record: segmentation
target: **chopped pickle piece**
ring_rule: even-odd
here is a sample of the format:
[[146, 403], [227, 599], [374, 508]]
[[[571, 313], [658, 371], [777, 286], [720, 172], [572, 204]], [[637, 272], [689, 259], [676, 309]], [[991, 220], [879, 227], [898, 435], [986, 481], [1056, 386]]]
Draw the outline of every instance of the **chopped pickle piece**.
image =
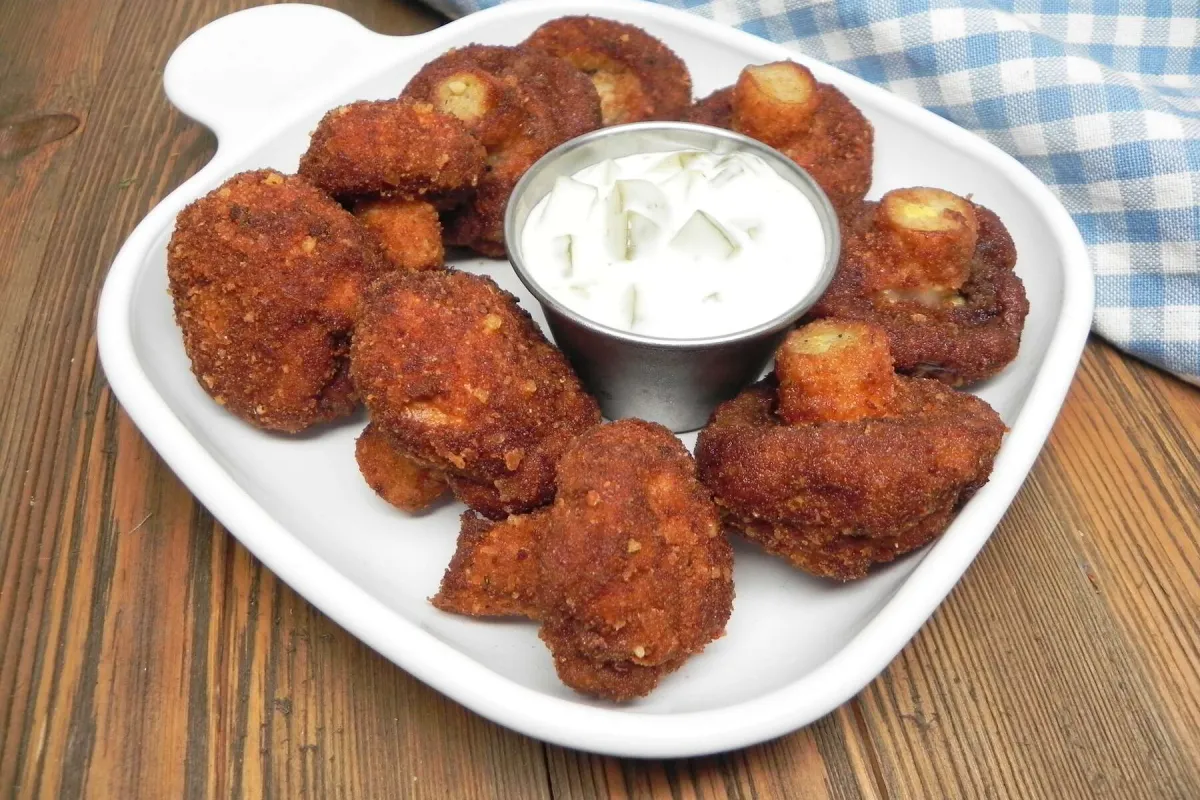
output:
[[628, 261], [633, 259], [657, 238], [660, 227], [654, 218], [660, 218], [667, 213], [667, 198], [661, 189], [648, 181], [640, 180], [618, 180], [609, 196], [606, 211], [606, 241], [610, 254], [615, 258]]
[[573, 274], [574, 268], [574, 236], [570, 234], [558, 237], [552, 240], [553, 255], [562, 267], [564, 277], [569, 277]]
[[701, 151], [681, 151], [667, 155], [657, 164], [648, 170], [647, 174], [655, 176], [672, 176], [682, 170], [689, 168], [696, 160], [705, 154]]
[[626, 213], [627, 224], [625, 250], [625, 260], [632, 260], [646, 253], [657, 239], [661, 229], [659, 225], [651, 219], [635, 211], [630, 211]]
[[628, 236], [628, 216], [625, 212], [620, 192], [614, 189], [609, 195], [605, 204], [605, 218], [604, 222], [605, 242], [609, 255], [614, 259], [627, 260], [626, 256]]
[[716, 172], [710, 180], [711, 184], [714, 188], [720, 188], [726, 185], [733, 180], [747, 173], [746, 168], [738, 163], [730, 163]]
[[638, 319], [638, 290], [636, 284], [630, 284], [622, 295], [622, 307], [627, 318], [631, 329], [636, 326]]
[[621, 211], [635, 211], [652, 219], [660, 219], [667, 211], [668, 200], [663, 190], [653, 183], [645, 180], [618, 180], [614, 185], [613, 193], [619, 195]]
[[588, 215], [596, 202], [599, 192], [595, 187], [569, 177], [560, 176], [556, 180], [543, 212], [542, 223], [552, 233], [564, 233], [570, 230]]
[[720, 302], [722, 298], [719, 292], [714, 291], [706, 295], [702, 298], [702, 302], [708, 303], [709, 302]]
[[697, 210], [676, 234], [670, 243], [672, 247], [696, 257], [710, 256], [723, 259], [729, 259], [738, 251], [738, 245], [736, 239], [730, 235], [719, 222], [702, 210]]
[[591, 289], [594, 284], [592, 283], [578, 283], [574, 284], [569, 284], [567, 288], [573, 293], [584, 299], [590, 299], [591, 295]]

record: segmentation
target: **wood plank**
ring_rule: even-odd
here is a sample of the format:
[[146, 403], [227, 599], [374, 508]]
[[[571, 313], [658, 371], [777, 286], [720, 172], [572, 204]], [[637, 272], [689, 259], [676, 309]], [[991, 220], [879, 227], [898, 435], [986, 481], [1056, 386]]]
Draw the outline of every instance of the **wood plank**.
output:
[[[1188, 661], [1187, 594], [1195, 589], [1186, 555], [1180, 555], [1174, 522], [1162, 517], [1174, 507], [1165, 496], [1195, 480], [1164, 469], [1159, 479], [1173, 487], [1158, 496], [1140, 494], [1168, 458], [1145, 453], [1150, 430], [1124, 431], [1129, 418], [1146, 415], [1145, 401], [1097, 384], [1108, 355], [1094, 344], [1049, 445], [1002, 525], [959, 587], [888, 671], [860, 696], [869, 733], [881, 757], [888, 797], [1196, 797], [1200, 791], [1193, 711], [1198, 661]], [[1174, 560], [1137, 573], [1116, 551], [1126, 548], [1138, 551], [1175, 546]], [[1115, 606], [1110, 597], [1145, 593], [1173, 599], [1155, 604]], [[1177, 421], [1143, 416], [1148, 425], [1179, 426]], [[1145, 460], [1126, 458], [1135, 441]], [[1147, 368], [1120, 360], [1135, 371]]]
[[[12, 3], [0, 7], [0, 162], [0, 299], [0, 377], [10, 397], [14, 392], [32, 399], [36, 409], [48, 400], [48, 383], [40, 381], [16, 386], [13, 371], [28, 319], [42, 310], [34, 295], [51, 231], [78, 150], [79, 124], [84, 123], [99, 77], [101, 55], [115, 24], [117, 5], [105, 0], [54, 0], [27, 7]], [[26, 746], [19, 746], [17, 730], [32, 706], [31, 681], [46, 656], [45, 624], [26, 624], [31, 619], [46, 621], [51, 559], [59, 545], [57, 516], [70, 498], [78, 473], [49, 487], [46, 471], [37, 469], [26, 456], [33, 442], [46, 443], [50, 420], [7, 413], [0, 403], [0, 517], [0, 641], [7, 643], [0, 653], [0, 786], [18, 786], [22, 760], [30, 755]], [[79, 464], [79, 445], [67, 445], [59, 459], [60, 468]], [[82, 45], [63, 52], [57, 44], [65, 40]], [[77, 381], [83, 359], [68, 366]]]
[[554, 797], [575, 799], [662, 797], [714, 800], [726, 798], [767, 800], [795, 797], [829, 800], [872, 799], [880, 797], [869, 762], [872, 756], [863, 752], [853, 704], [848, 704], [815, 724], [793, 734], [750, 748], [704, 758], [654, 761], [609, 758], [547, 745], [547, 758]]
[[1074, 533], [1075, 554], [1152, 684], [1180, 746], [1200, 762], [1200, 538], [1200, 390], [1122, 356], [1104, 344], [1084, 364], [1071, 394], [1078, 412], [1063, 416], [1053, 435], [1055, 459], [1048, 463], [1047, 485], [1056, 497], [1061, 494], [1071, 499], [1062, 505]]

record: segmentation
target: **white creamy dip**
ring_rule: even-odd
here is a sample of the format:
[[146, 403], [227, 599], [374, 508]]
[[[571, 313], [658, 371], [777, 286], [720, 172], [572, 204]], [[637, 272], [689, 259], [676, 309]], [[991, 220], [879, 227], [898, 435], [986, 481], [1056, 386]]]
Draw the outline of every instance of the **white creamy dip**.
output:
[[595, 164], [569, 177], [559, 177], [550, 193], [532, 210], [521, 233], [523, 255], [529, 275], [550, 295], [582, 316], [613, 328], [664, 338], [702, 338], [742, 331], [777, 317], [800, 301], [814, 286], [825, 258], [826, 244], [818, 213], [807, 197], [756, 155], [744, 152], [725, 155], [686, 150], [632, 155]]

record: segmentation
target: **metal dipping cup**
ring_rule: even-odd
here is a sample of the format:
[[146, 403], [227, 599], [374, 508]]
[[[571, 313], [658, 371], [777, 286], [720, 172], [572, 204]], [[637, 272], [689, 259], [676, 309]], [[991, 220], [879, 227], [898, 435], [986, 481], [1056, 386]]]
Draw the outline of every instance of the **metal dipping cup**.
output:
[[[718, 404], [730, 398], [761, 375], [786, 332], [822, 295], [834, 275], [841, 247], [837, 216], [824, 192], [806, 172], [776, 150], [740, 134], [708, 126], [675, 122], [644, 122], [604, 128], [566, 142], [542, 157], [527, 171], [515, 187], [507, 207], [504, 228], [508, 257], [520, 279], [540, 303], [554, 338], [608, 419], [635, 417], [661, 424], [677, 433], [703, 427]], [[642, 335], [602, 325], [568, 308], [546, 292], [528, 272], [522, 253], [522, 232], [530, 211], [550, 192], [557, 177], [568, 176], [602, 161], [640, 153], [663, 152], [684, 149], [704, 150], [722, 155], [741, 151], [756, 154], [814, 203], [825, 238], [825, 257], [813, 288], [782, 314], [749, 329], [707, 338], [667, 338]]]

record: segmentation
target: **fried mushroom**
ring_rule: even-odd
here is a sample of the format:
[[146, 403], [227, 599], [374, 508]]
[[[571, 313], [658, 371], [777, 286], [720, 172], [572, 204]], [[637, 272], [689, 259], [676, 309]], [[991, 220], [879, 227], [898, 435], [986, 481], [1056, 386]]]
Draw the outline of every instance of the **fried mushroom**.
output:
[[553, 499], [554, 465], [571, 438], [601, 421], [596, 401], [585, 392], [562, 354], [551, 344], [514, 298], [486, 277], [454, 271], [393, 272], [370, 286], [351, 350], [351, 373], [375, 424], [383, 428], [410, 459], [444, 472], [456, 496], [484, 515], [494, 518], [539, 507]]
[[[996, 413], [984, 401], [927, 379], [895, 376], [890, 400], [876, 408], [885, 397], [859, 379], [880, 364], [878, 328], [871, 335], [855, 324], [846, 325], [841, 345], [807, 353], [805, 362], [783, 362], [791, 392], [784, 396], [773, 378], [756, 385], [719, 407], [698, 439], [696, 451], [701, 478], [710, 489], [727, 525], [808, 573], [844, 581], [865, 577], [872, 566], [892, 560], [935, 539], [947, 528], [958, 508], [987, 480], [1006, 428]], [[827, 320], [817, 332], [804, 328], [790, 334], [782, 349], [797, 349], [796, 341], [831, 334], [839, 322]], [[821, 374], [855, 375], [855, 380], [823, 380]], [[789, 424], [784, 415], [805, 420]], [[821, 358], [840, 363], [819, 365]], [[843, 409], [858, 406], [849, 416]]]
[[385, 259], [354, 218], [306, 180], [267, 169], [239, 174], [181, 211], [168, 247], [167, 272], [176, 318], [192, 368], [203, 389], [234, 415], [265, 429], [292, 433], [349, 414], [358, 404], [348, 373], [349, 340], [367, 284], [387, 270]]
[[723, 633], [733, 605], [732, 550], [720, 530], [718, 511], [697, 478], [694, 461], [676, 437], [662, 426], [637, 420], [623, 420], [586, 431], [572, 443], [557, 465], [557, 496], [552, 507], [491, 524], [471, 514], [464, 515], [457, 551], [432, 603], [443, 610], [478, 616], [523, 616], [542, 621], [540, 636], [551, 650], [560, 680], [581, 693], [622, 702], [648, 694], [664, 677]]
[[340, 200], [384, 194], [405, 198], [443, 199], [460, 195], [474, 188], [483, 172], [486, 154], [482, 145], [456, 117], [439, 112], [430, 104], [405, 100], [358, 101], [333, 109], [324, 116], [312, 135], [309, 148], [300, 160], [299, 174], [327, 193]]
[[996, 374], [1017, 356], [1028, 305], [1023, 283], [1015, 273], [1016, 249], [1006, 227], [992, 211], [969, 200], [938, 189], [918, 188], [889, 191], [879, 203], [864, 203], [859, 212], [845, 221], [842, 250], [837, 273], [826, 292], [809, 313], [811, 318], [830, 317], [858, 320], [880, 326], [887, 332], [897, 371], [935, 378], [956, 387], [976, 382]]
[[563, 59], [510, 47], [471, 45], [451, 51], [425, 65], [405, 88], [403, 97], [428, 103], [463, 122], [485, 145], [487, 166], [474, 195], [463, 207], [447, 211], [444, 218], [446, 244], [467, 247], [491, 258], [504, 258], [503, 219], [508, 200], [518, 180], [537, 159], [562, 142], [601, 126], [599, 97], [588, 78]]
[[648, 120], [677, 118], [691, 102], [691, 78], [685, 63], [661, 41], [636, 26], [591, 16], [571, 16], [552, 20], [539, 27], [521, 46], [565, 59], [590, 77], [600, 97], [604, 126]]

